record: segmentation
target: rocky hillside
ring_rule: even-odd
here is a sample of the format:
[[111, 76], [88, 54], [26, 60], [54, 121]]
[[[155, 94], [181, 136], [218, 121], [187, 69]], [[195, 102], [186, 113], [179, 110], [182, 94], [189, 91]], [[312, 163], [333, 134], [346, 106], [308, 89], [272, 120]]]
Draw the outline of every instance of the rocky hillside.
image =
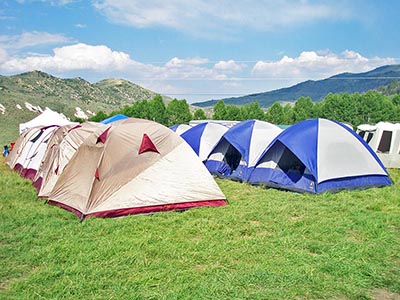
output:
[[[106, 112], [110, 112], [123, 106], [128, 105], [135, 101], [152, 99], [157, 93], [146, 89], [128, 81], [119, 79], [105, 79], [93, 84], [81, 78], [61, 79], [39, 71], [34, 71], [12, 76], [0, 76], [0, 143], [6, 143], [16, 139], [18, 132], [18, 124], [29, 120], [35, 117], [39, 112], [47, 107], [51, 109], [64, 114], [71, 119], [76, 117], [85, 118], [101, 110]], [[164, 101], [169, 101], [166, 97]]]

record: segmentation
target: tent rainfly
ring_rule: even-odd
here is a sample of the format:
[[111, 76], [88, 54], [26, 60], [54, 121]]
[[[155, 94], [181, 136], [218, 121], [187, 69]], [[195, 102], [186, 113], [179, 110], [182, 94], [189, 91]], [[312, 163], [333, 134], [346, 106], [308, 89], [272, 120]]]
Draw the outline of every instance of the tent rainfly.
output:
[[94, 122], [86, 122], [76, 126], [68, 125], [60, 127], [53, 135], [48, 143], [46, 152], [44, 156], [40, 167], [34, 179], [34, 186], [37, 188], [39, 197], [47, 197], [54, 186], [65, 167], [69, 162], [73, 155], [86, 138], [96, 132], [103, 132], [107, 127], [107, 125]]
[[324, 119], [312, 119], [300, 122], [283, 131], [270, 145], [265, 151], [257, 163], [249, 178], [249, 182], [253, 184], [262, 184], [267, 186], [302, 192], [319, 193], [326, 191], [336, 191], [346, 189], [360, 189], [372, 187], [379, 187], [392, 184], [385, 168], [371, 148], [352, 130], [346, 126], [335, 121]]
[[201, 161], [205, 161], [215, 146], [220, 140], [222, 136], [226, 133], [229, 128], [223, 125], [217, 123], [210, 122], [197, 125], [185, 131], [181, 136], [192, 148], [199, 157]]
[[101, 121], [100, 123], [104, 124], [108, 124], [112, 123], [116, 121], [122, 120], [128, 118], [128, 116], [121, 114], [117, 114], [113, 116], [112, 116]]
[[249, 174], [265, 149], [276, 136], [283, 131], [277, 126], [267, 122], [256, 120], [247, 120], [239, 123], [230, 128], [222, 137], [218, 143], [211, 152], [205, 163], [206, 166], [211, 173], [221, 177], [228, 177], [235, 180], [243, 181], [247, 181]]
[[178, 124], [174, 125], [170, 127], [168, 127], [179, 135], [183, 134], [186, 131], [192, 128], [192, 126], [187, 124]]
[[152, 121], [128, 118], [111, 124], [100, 134], [93, 134], [84, 141], [66, 166], [48, 197], [49, 203], [62, 207], [75, 213], [82, 219], [89, 216], [106, 217], [114, 217], [131, 214], [186, 209], [201, 206], [217, 206], [226, 205], [225, 196], [205, 167], [190, 147], [178, 135], [168, 128]]
[[10, 167], [20, 173], [21, 176], [28, 179], [33, 180], [40, 166], [46, 151], [48, 142], [55, 132], [60, 127], [56, 125], [41, 127], [34, 127], [30, 129], [22, 135], [20, 136], [15, 145], [15, 154], [8, 158], [7, 162]]

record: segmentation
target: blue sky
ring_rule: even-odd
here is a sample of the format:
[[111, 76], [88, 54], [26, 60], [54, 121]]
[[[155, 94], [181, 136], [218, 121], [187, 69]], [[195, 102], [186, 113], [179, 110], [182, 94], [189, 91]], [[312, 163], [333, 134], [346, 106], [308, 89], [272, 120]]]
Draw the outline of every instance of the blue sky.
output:
[[126, 79], [161, 94], [193, 102], [243, 95], [286, 87], [309, 79], [317, 80], [342, 72], [363, 72], [386, 64], [400, 64], [400, 17], [400, 0], [351, 0], [347, 1], [279, 0], [206, 1], [194, 0], [95, 0], [91, 1], [75, 0], [0, 0], [0, 75], [11, 75], [33, 70], [40, 70], [62, 78], [81, 77], [93, 83], [106, 78], [119, 78]]

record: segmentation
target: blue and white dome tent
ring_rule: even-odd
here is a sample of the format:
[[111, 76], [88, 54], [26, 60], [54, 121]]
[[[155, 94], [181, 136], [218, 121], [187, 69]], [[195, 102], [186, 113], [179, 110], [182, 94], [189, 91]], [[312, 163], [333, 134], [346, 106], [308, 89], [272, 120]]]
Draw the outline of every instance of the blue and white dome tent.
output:
[[187, 124], [176, 124], [174, 125], [170, 127], [168, 127], [179, 135], [183, 134], [183, 133], [191, 128], [192, 128], [192, 126]]
[[267, 148], [257, 163], [249, 178], [249, 183], [256, 184], [263, 184], [267, 186], [302, 192], [319, 193], [326, 191], [336, 191], [346, 189], [358, 189], [390, 185], [391, 181], [385, 168], [377, 156], [372, 150], [353, 130], [338, 122], [325, 119], [310, 119], [298, 123], [283, 131]]
[[267, 122], [256, 120], [247, 120], [239, 123], [228, 130], [221, 139], [209, 156], [205, 164], [211, 173], [221, 177], [227, 177], [235, 180], [246, 181], [252, 169], [255, 165], [266, 148], [272, 141], [282, 130], [277, 126]]
[[220, 140], [223, 135], [227, 132], [229, 128], [225, 126], [218, 123], [206, 122], [195, 126], [185, 131], [181, 136], [192, 148], [199, 157], [201, 161], [205, 161], [215, 146]]

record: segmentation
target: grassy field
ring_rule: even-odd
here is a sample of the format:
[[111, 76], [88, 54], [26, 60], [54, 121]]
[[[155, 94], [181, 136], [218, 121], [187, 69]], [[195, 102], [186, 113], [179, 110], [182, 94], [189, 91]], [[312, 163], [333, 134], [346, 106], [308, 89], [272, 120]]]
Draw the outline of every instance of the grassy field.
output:
[[393, 170], [389, 173], [396, 184], [386, 188], [318, 195], [307, 195], [260, 188], [225, 180], [217, 180], [230, 203], [225, 207], [191, 209], [185, 212], [173, 212], [134, 216], [112, 219], [88, 219], [81, 223], [72, 213], [43, 203], [37, 196], [32, 184], [10, 171], [1, 158], [0, 163], [1, 264], [0, 273], [0, 299], [238, 299], [400, 299], [400, 170]]

